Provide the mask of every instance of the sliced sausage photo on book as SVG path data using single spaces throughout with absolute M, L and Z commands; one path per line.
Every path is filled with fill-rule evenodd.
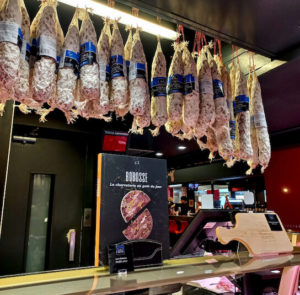
M 147 205 L 151 200 L 147 194 L 142 191 L 138 190 L 134 190 L 127 193 L 123 198 L 121 202 L 121 209 L 120 207 L 121 213 L 123 218 L 126 223 L 130 221 L 133 217 Z
M 150 234 L 152 230 L 153 224 L 153 220 L 151 215 L 148 209 L 145 209 L 126 229 L 122 232 L 125 237 L 129 240 L 147 239 Z

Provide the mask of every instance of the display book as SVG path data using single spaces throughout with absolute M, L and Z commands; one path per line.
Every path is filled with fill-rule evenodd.
M 161 265 L 163 259 L 169 258 L 168 208 L 167 191 L 167 173 L 165 160 L 126 156 L 113 154 L 99 154 L 98 159 L 97 213 L 96 232 L 95 266 L 110 264 L 112 273 L 124 269 L 131 271 L 135 268 L 148 266 Z

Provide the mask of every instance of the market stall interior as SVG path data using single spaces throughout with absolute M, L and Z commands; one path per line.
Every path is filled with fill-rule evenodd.
M 300 162 L 299 131 L 300 124 L 298 94 L 298 79 L 300 72 L 299 2 L 295 0 L 273 1 L 271 10 L 268 3 L 258 1 L 187 1 L 123 1 L 15 0 L 1 0 L 0 5 L 0 182 L 0 275 L 8 275 L 101 265 L 108 249 L 103 237 L 104 218 L 120 229 L 119 236 L 128 239 L 152 239 L 155 250 L 157 240 L 164 245 L 162 251 L 164 259 L 177 256 L 202 256 L 208 252 L 237 252 L 236 241 L 225 248 L 205 231 L 194 231 L 192 224 L 209 214 L 201 229 L 215 221 L 214 228 L 230 221 L 235 225 L 235 213 L 252 211 L 260 213 L 273 210 L 279 215 L 286 230 L 298 232 L 300 227 L 297 215 L 299 211 L 297 173 Z M 120 207 L 110 208 L 109 195 L 120 194 L 121 215 L 113 218 Z M 132 213 L 127 213 L 134 202 L 139 207 Z M 163 232 L 169 234 L 170 242 L 161 238 Z M 138 228 L 141 219 L 145 227 Z M 113 239 L 106 243 L 119 243 Z

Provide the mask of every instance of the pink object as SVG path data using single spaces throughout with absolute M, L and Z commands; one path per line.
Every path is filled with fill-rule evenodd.
M 293 266 L 289 267 L 285 267 L 283 270 L 281 279 L 279 289 L 278 295 L 293 295 L 297 294 L 298 288 L 299 274 L 300 270 L 300 266 Z

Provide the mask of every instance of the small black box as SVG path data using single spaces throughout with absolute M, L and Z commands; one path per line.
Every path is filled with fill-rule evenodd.
M 162 265 L 162 243 L 152 240 L 133 240 L 135 241 L 131 241 L 132 245 L 133 259 L 134 268 L 141 268 L 145 267 L 158 266 Z
M 116 273 L 122 269 L 129 271 L 132 271 L 137 268 L 151 267 L 156 266 L 161 266 L 163 261 L 162 256 L 162 243 L 152 240 L 133 240 L 111 245 L 109 248 L 109 257 L 110 273 Z
M 114 244 L 109 246 L 108 253 L 109 263 L 110 269 L 110 273 L 117 273 L 121 270 L 125 270 L 129 272 L 134 270 L 133 261 L 133 256 L 132 245 L 130 244 L 124 243 L 120 243 L 118 244 Z

